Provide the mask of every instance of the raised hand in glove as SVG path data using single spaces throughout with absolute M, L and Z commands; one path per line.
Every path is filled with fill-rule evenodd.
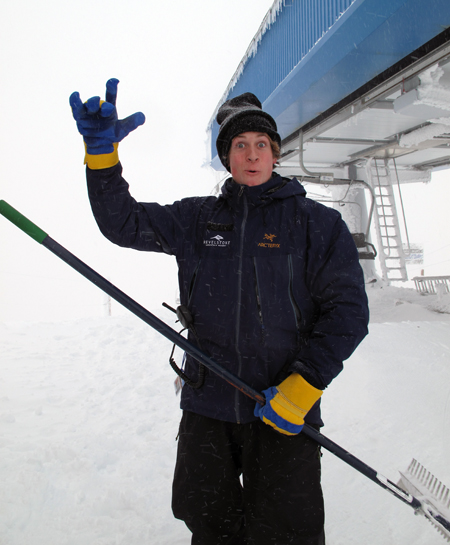
M 262 421 L 271 426 L 279 432 L 286 435 L 295 435 L 301 432 L 304 424 L 304 418 L 315 402 L 319 399 L 323 392 L 315 388 L 306 381 L 302 376 L 297 373 L 293 373 L 278 385 L 263 391 L 266 401 L 264 406 L 257 404 L 254 411 L 255 416 L 260 417 Z
M 112 167 L 119 162 L 118 151 L 118 143 L 124 139 L 127 135 L 145 122 L 144 113 L 138 112 L 122 120 L 118 120 L 116 105 L 118 80 L 113 78 L 106 83 L 106 101 L 101 100 L 99 96 L 93 97 L 82 103 L 78 92 L 73 92 L 69 99 L 73 115 L 79 131 L 83 136 L 86 150 L 85 163 L 92 169 L 100 169 Z

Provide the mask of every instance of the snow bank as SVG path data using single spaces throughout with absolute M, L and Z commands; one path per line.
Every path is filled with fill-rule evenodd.
M 167 360 L 172 345 L 132 315 L 57 323 L 33 324 L 0 324 L 0 350 L 2 354 L 2 372 L 0 376 L 0 544 L 5 545 L 143 545 L 187 545 L 191 539 L 183 524 L 173 519 L 170 508 L 171 483 L 180 413 L 173 387 L 174 375 Z M 441 480 L 450 486 L 450 394 L 450 314 L 441 314 L 450 296 L 420 296 L 413 290 L 375 285 L 368 287 L 372 313 L 370 333 L 346 365 L 346 369 L 323 394 L 325 424 L 324 434 L 395 482 L 414 456 Z M 323 484 L 326 501 L 327 543 L 334 545 L 350 545 L 364 543 L 411 545 L 439 545 L 443 539 L 424 518 L 415 517 L 411 509 L 326 451 L 323 456 Z M 157 313 L 165 321 L 173 324 L 173 315 L 158 308 Z

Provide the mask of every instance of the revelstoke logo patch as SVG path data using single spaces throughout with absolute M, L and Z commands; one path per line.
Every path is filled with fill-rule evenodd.
M 274 243 L 274 239 L 276 238 L 276 235 L 272 234 L 265 234 L 263 238 L 264 242 L 259 242 L 258 245 L 259 247 L 270 248 L 280 248 L 280 244 L 278 243 Z
M 230 245 L 230 241 L 225 239 L 224 238 L 223 236 L 219 235 L 215 235 L 209 239 L 205 239 L 204 241 L 204 245 L 210 247 L 226 247 Z

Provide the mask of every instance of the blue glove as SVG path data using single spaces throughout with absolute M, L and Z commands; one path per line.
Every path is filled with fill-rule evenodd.
M 293 373 L 278 386 L 263 391 L 266 401 L 264 407 L 256 403 L 254 415 L 259 417 L 262 421 L 271 426 L 279 432 L 286 435 L 295 435 L 301 432 L 304 424 L 304 418 L 313 405 L 321 396 L 323 392 L 315 388 L 305 380 L 302 376 L 297 373 Z
M 144 113 L 138 112 L 122 120 L 118 120 L 116 105 L 118 80 L 113 78 L 106 83 L 106 101 L 101 100 L 100 97 L 93 97 L 82 103 L 78 92 L 73 92 L 69 99 L 73 115 L 79 131 L 83 136 L 86 150 L 85 163 L 92 169 L 108 168 L 118 163 L 118 143 L 124 139 L 127 135 L 145 122 Z

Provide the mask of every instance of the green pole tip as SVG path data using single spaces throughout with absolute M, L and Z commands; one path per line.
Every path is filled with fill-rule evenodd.
M 15 225 L 35 240 L 40 243 L 48 236 L 45 232 L 15 209 L 11 206 L 4 200 L 0 200 L 0 214 L 5 217 Z

